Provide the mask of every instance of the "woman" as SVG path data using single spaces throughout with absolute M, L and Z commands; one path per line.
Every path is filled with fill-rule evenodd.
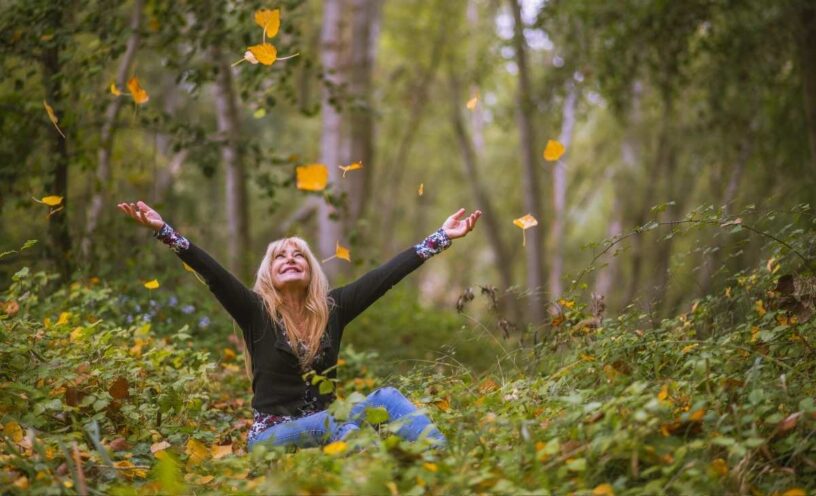
M 369 407 L 384 407 L 388 413 L 389 421 L 400 421 L 399 436 L 412 441 L 422 437 L 437 445 L 445 445 L 445 436 L 417 408 L 398 391 L 389 387 L 378 389 L 353 407 L 348 420 L 340 424 L 326 409 L 334 399 L 334 393 L 322 394 L 310 379 L 311 371 L 334 380 L 340 343 L 344 327 L 394 285 L 432 256 L 447 248 L 453 239 L 462 237 L 472 230 L 481 215 L 479 210 L 466 217 L 464 208 L 450 216 L 437 231 L 349 285 L 329 291 L 326 276 L 305 241 L 295 237 L 280 239 L 269 244 L 258 271 L 253 289 L 249 289 L 207 254 L 163 221 L 158 213 L 143 202 L 134 203 L 119 203 L 118 208 L 138 222 L 155 230 L 154 236 L 170 246 L 183 261 L 202 276 L 212 292 L 241 328 L 251 364 L 254 420 L 248 436 L 248 449 L 259 443 L 312 447 L 343 439 L 359 428 Z

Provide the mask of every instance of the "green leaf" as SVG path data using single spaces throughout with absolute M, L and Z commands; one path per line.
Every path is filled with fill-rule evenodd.
M 566 466 L 568 470 L 576 472 L 582 472 L 586 470 L 586 458 L 578 458 L 567 463 Z
M 365 409 L 365 417 L 367 422 L 373 424 L 378 424 L 386 422 L 389 420 L 389 415 L 387 411 L 384 407 L 370 407 Z
M 334 391 L 334 385 L 331 381 L 327 380 L 321 381 L 318 389 L 320 394 L 323 395 L 329 394 Z

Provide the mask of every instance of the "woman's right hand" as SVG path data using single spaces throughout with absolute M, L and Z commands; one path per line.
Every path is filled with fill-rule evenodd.
M 141 224 L 152 228 L 157 231 L 163 227 L 164 222 L 158 213 L 142 201 L 139 201 L 135 203 L 121 203 L 117 204 L 118 208 Z

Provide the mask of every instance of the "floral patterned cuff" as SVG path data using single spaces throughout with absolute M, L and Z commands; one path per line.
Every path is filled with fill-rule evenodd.
M 441 228 L 428 236 L 421 242 L 415 246 L 415 247 L 417 253 L 424 261 L 448 248 L 453 243 L 447 235 L 442 228 Z
M 172 250 L 177 253 L 181 251 L 189 248 L 189 241 L 183 236 L 172 228 L 169 224 L 165 222 L 161 229 L 155 232 L 153 236 L 171 247 Z

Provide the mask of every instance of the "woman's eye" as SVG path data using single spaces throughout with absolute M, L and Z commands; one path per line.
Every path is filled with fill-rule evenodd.
M 284 255 L 282 254 L 278 254 L 274 257 L 275 259 L 284 258 Z

